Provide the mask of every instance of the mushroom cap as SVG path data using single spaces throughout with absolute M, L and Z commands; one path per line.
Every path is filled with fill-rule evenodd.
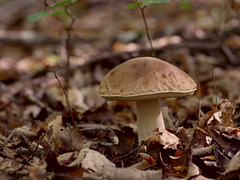
M 129 60 L 119 65 L 113 69 L 108 73 L 106 75 L 100 84 L 98 92 L 100 96 L 106 99 L 111 100 L 130 100 L 134 101 L 160 98 L 181 97 L 183 96 L 192 95 L 197 88 L 196 84 L 192 78 L 184 72 L 171 64 L 159 59 L 151 57 L 137 57 Z

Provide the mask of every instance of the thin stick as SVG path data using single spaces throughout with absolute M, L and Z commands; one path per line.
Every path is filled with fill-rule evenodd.
M 70 114 L 72 122 L 72 125 L 74 125 L 74 120 L 71 107 L 69 101 L 68 95 L 66 90 L 63 86 L 61 82 L 57 76 L 55 70 L 53 66 L 53 69 L 54 75 L 62 89 L 65 97 L 66 101 Z
M 128 157 L 135 152 L 143 145 L 145 144 L 142 142 L 141 143 L 138 147 L 137 147 L 128 153 L 120 157 L 113 159 L 111 160 L 114 162 L 116 162 L 122 159 L 124 159 Z
M 156 57 L 156 53 L 153 47 L 151 39 L 149 32 L 149 31 L 145 15 L 144 11 L 146 7 L 147 6 L 140 7 L 142 6 L 138 6 L 139 10 L 140 9 L 143 19 L 146 31 L 146 34 L 151 47 L 152 52 L 152 56 L 155 57 Z
M 67 62 L 66 66 L 67 72 L 65 78 L 65 83 L 66 83 L 65 85 L 66 89 L 65 89 L 67 96 L 68 94 L 69 85 L 70 71 L 70 56 L 71 58 L 70 51 L 71 51 L 70 46 L 71 34 L 71 30 L 75 21 L 75 20 L 72 15 L 68 12 L 68 6 L 65 7 L 65 12 L 68 17 L 70 17 L 71 21 L 71 22 L 68 27 L 66 27 L 67 36 L 66 41 L 66 48 L 67 58 Z
M 198 121 L 197 125 L 199 128 L 199 124 L 201 116 L 201 105 L 202 107 L 201 98 L 201 93 L 200 82 L 199 77 L 199 73 L 197 70 L 198 78 L 198 84 L 199 98 L 199 108 L 198 117 Z
M 16 170 L 19 171 L 23 169 L 28 163 L 29 165 L 29 160 L 30 162 L 35 155 L 39 147 L 40 142 L 42 141 L 46 134 L 45 132 L 44 132 L 40 139 L 38 141 L 35 148 L 30 157 L 26 160 L 23 158 L 23 165 Z M 25 165 L 24 163 L 25 161 Z
M 217 95 L 217 90 L 215 76 L 213 66 L 214 68 L 213 55 L 213 51 L 211 57 L 212 62 L 211 65 L 212 63 L 211 70 L 212 74 L 212 78 L 214 82 L 214 87 L 215 101 L 215 106 L 217 107 L 218 102 L 217 101 L 217 97 L 218 93 Z

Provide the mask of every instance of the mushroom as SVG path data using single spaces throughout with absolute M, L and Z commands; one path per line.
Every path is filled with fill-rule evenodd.
M 171 64 L 159 59 L 151 57 L 137 57 L 129 60 L 119 65 L 110 71 L 103 79 L 100 84 L 98 92 L 99 95 L 108 100 L 117 100 L 136 101 L 138 134 L 138 140 L 140 145 L 142 139 L 150 135 L 153 130 L 157 128 L 161 129 L 165 129 L 165 126 L 160 105 L 159 104 L 159 98 L 167 98 L 180 97 L 185 96 L 192 95 L 197 88 L 196 84 L 192 78 L 184 72 Z

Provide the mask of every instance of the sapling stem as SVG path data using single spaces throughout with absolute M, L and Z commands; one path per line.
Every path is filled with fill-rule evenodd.
M 149 32 L 149 30 L 147 22 L 145 15 L 144 9 L 145 11 L 146 6 L 141 7 L 139 4 L 138 7 L 140 9 L 143 19 L 146 31 L 146 33 L 148 40 L 149 41 L 152 52 L 152 56 L 155 57 L 156 57 L 156 53 L 153 47 L 151 39 Z
M 71 21 L 68 27 L 66 27 L 67 36 L 66 41 L 66 45 L 67 61 L 66 66 L 67 72 L 65 78 L 65 82 L 66 84 L 65 83 L 66 94 L 68 95 L 69 84 L 70 72 L 70 59 L 71 55 L 70 53 L 71 49 L 70 46 L 71 34 L 71 30 L 73 25 L 75 21 L 75 20 L 72 15 L 68 12 L 68 6 L 65 7 L 65 12 L 67 16 L 71 19 Z
M 214 71 L 214 64 L 213 57 L 213 53 L 212 51 L 211 60 L 211 68 L 212 78 L 214 82 L 214 88 L 215 100 L 215 104 L 216 108 L 218 104 L 217 100 L 218 98 L 217 99 L 218 93 L 217 92 L 216 81 Z
M 66 56 L 66 74 L 64 78 L 65 80 L 65 85 L 63 86 L 61 82 L 58 78 L 54 69 L 54 73 L 56 79 L 57 79 L 62 89 L 66 100 L 66 105 L 67 103 L 68 110 L 70 114 L 73 125 L 74 123 L 74 119 L 72 114 L 72 110 L 69 102 L 68 95 L 69 86 L 70 72 L 70 65 L 71 49 L 70 44 L 71 36 L 71 32 L 73 25 L 75 21 L 75 18 L 69 12 L 68 7 L 73 4 L 72 3 L 70 4 L 64 5 L 64 12 L 70 19 L 70 24 L 65 26 L 66 36 L 65 42 Z M 46 11 L 49 6 L 50 8 L 50 6 L 47 1 L 48 0 L 44 0 L 44 10 Z
M 65 97 L 67 106 L 69 110 L 70 115 L 71 117 L 72 125 L 74 125 L 74 120 L 71 107 L 69 101 L 68 95 L 66 90 L 63 86 L 61 82 L 57 76 L 55 71 L 53 66 L 54 74 L 54 75 L 57 80 L 63 91 L 63 93 Z

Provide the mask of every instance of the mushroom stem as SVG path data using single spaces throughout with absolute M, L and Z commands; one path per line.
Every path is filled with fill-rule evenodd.
M 158 99 L 155 99 L 151 100 L 144 100 L 138 101 L 136 102 L 137 112 L 138 133 L 138 138 L 139 144 L 140 146 L 142 139 L 146 137 L 151 134 L 152 131 L 157 128 L 161 129 L 165 129 L 165 126 L 163 118 L 161 109 L 159 104 L 159 100 Z

